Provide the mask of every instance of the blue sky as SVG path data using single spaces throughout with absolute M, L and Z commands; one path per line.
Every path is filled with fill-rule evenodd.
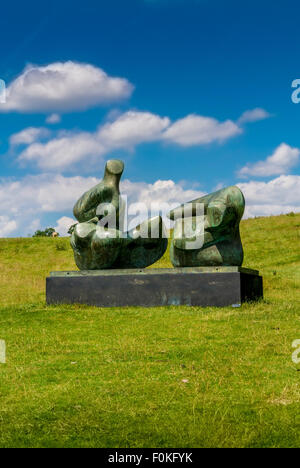
M 246 216 L 268 215 L 300 210 L 300 139 L 299 134 L 300 106 L 292 102 L 292 81 L 300 77 L 299 54 L 299 4 L 295 1 L 244 1 L 172 0 L 47 1 L 41 2 L 30 0 L 24 3 L 12 1 L 1 7 L 0 28 L 1 47 L 0 78 L 7 83 L 6 103 L 0 103 L 0 155 L 1 163 L 0 186 L 0 236 L 28 235 L 38 228 L 53 225 L 63 233 L 72 217 L 72 207 L 79 195 L 102 176 L 105 161 L 113 157 L 122 158 L 125 162 L 123 191 L 127 192 L 131 201 L 180 202 L 222 186 L 239 184 L 246 196 L 247 207 Z

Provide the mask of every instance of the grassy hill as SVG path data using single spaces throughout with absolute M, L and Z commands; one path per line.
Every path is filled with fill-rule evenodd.
M 67 447 L 81 446 L 92 447 L 297 447 L 300 443 L 300 419 L 299 415 L 300 393 L 300 366 L 292 362 L 292 342 L 300 337 L 300 214 L 247 220 L 242 222 L 242 235 L 245 252 L 244 266 L 260 270 L 264 277 L 265 297 L 260 303 L 246 304 L 239 309 L 225 308 L 221 309 L 190 307 L 103 309 L 82 306 L 46 307 L 45 302 L 45 278 L 51 270 L 75 269 L 72 252 L 66 239 L 0 239 L 0 339 L 7 342 L 7 364 L 0 364 L 0 446 Z M 155 267 L 170 267 L 167 254 Z

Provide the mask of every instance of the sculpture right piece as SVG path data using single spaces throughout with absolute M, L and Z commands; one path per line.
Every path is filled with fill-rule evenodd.
M 240 189 L 236 186 L 231 186 L 182 205 L 170 212 L 168 217 L 176 222 L 172 237 L 170 252 L 171 261 L 174 267 L 242 266 L 244 256 L 239 227 L 245 208 L 245 199 Z M 197 204 L 202 204 L 203 210 L 204 233 L 202 233 L 203 241 L 200 248 L 191 248 L 190 239 L 185 236 L 185 224 L 192 221 L 196 225 L 196 208 Z M 183 229 L 179 229 L 183 225 Z

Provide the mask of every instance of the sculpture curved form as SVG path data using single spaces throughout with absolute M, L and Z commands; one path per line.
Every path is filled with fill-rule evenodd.
M 245 208 L 245 199 L 240 189 L 234 185 L 182 205 L 170 212 L 168 216 L 170 219 L 175 221 L 175 227 L 172 238 L 170 252 L 171 261 L 174 267 L 228 266 L 242 266 L 244 256 L 239 227 Z M 191 249 L 189 245 L 190 240 L 184 234 L 184 229 L 181 237 L 176 235 L 178 231 L 178 227 L 180 223 L 187 224 L 187 218 L 191 218 L 196 221 L 196 213 L 195 208 L 198 204 L 202 204 L 204 211 L 204 228 L 203 245 L 199 248 Z
M 109 209 L 114 208 L 116 212 L 117 222 L 119 221 L 120 208 L 119 204 L 120 190 L 119 188 L 120 180 L 124 170 L 124 163 L 120 160 L 111 160 L 106 163 L 104 176 L 102 181 L 82 195 L 75 205 L 73 211 L 75 218 L 81 223 L 87 222 L 97 217 L 97 210 L 100 204 L 107 204 Z M 100 215 L 98 219 L 102 219 Z
M 119 185 L 124 168 L 123 162 L 119 160 L 111 160 L 106 163 L 104 178 L 101 182 L 81 196 L 75 205 L 74 214 L 79 223 L 71 227 L 71 243 L 74 253 L 75 262 L 80 270 L 90 270 L 134 268 L 146 268 L 161 258 L 167 249 L 168 241 L 164 225 L 160 216 L 147 220 L 129 232 L 122 232 L 122 212 Z M 115 228 L 111 228 L 109 222 L 113 218 Z

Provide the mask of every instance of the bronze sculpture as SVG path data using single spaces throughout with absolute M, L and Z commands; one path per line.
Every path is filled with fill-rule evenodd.
M 119 160 L 111 160 L 106 163 L 104 178 L 101 182 L 81 196 L 75 205 L 74 214 L 79 222 L 71 228 L 71 244 L 74 251 L 75 262 L 80 270 L 88 270 L 145 268 L 156 262 L 164 255 L 168 245 L 167 235 L 162 218 L 158 216 L 145 221 L 133 229 L 127 232 L 122 231 L 122 204 L 120 196 L 119 183 L 124 170 L 124 163 Z M 243 262 L 243 249 L 240 236 L 239 225 L 244 212 L 245 204 L 244 196 L 238 187 L 232 186 L 184 204 L 171 211 L 167 216 L 176 223 L 171 238 L 170 255 L 173 267 L 204 267 L 227 266 L 241 266 Z M 185 233 L 192 230 L 192 238 L 202 237 L 203 242 L 199 245 L 191 245 L 191 237 Z M 197 209 L 200 205 L 203 210 L 203 217 L 197 216 Z
M 74 215 L 80 223 L 71 227 L 71 245 L 73 249 L 76 264 L 80 270 L 91 270 L 133 268 L 145 268 L 154 263 L 162 257 L 167 249 L 168 241 L 162 218 L 158 216 L 145 221 L 130 231 L 125 233 L 120 230 L 121 218 L 121 203 L 119 185 L 124 168 L 123 162 L 119 160 L 109 160 L 106 165 L 104 177 L 102 181 L 84 194 L 76 203 L 74 209 Z M 112 220 L 113 227 L 108 226 Z M 152 237 L 154 231 L 156 236 Z
M 243 215 L 245 207 L 245 199 L 240 189 L 234 185 L 195 200 L 180 206 L 168 214 L 169 218 L 175 221 L 175 228 L 173 232 L 170 251 L 171 261 L 174 267 L 226 266 L 241 266 L 243 262 L 243 249 L 240 236 L 239 225 Z M 198 248 L 190 248 L 190 239 L 186 238 L 184 233 L 176 236 L 178 223 L 187 223 L 191 218 L 196 220 L 196 214 L 195 207 L 198 205 L 203 207 L 203 221 L 204 225 L 203 240 L 203 244 Z

